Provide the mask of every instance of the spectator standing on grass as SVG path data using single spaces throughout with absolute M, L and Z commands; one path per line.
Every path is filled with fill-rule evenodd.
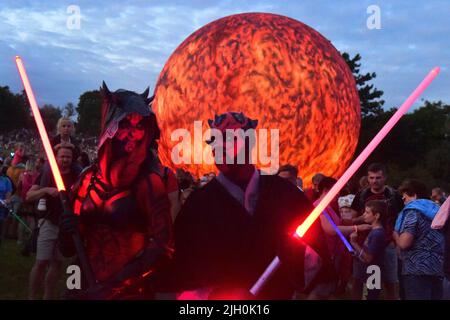
M 31 187 L 37 183 L 37 180 L 41 173 L 42 165 L 41 158 L 36 160 L 29 160 L 26 162 L 25 171 L 20 175 L 18 185 L 18 192 L 23 202 L 21 206 L 20 212 L 23 219 L 32 230 L 35 224 L 34 207 L 34 202 L 26 201 L 26 196 Z M 27 232 L 25 228 L 22 224 L 19 224 L 18 235 L 18 244 L 22 244 L 26 240 L 27 236 Z
M 350 236 L 351 243 L 356 252 L 357 257 L 362 263 L 366 271 L 369 266 L 378 266 L 382 277 L 384 274 L 384 254 L 386 246 L 386 237 L 384 225 L 385 225 L 387 217 L 387 206 L 384 201 L 376 200 L 371 200 L 366 203 L 365 207 L 365 211 L 363 215 L 364 222 L 371 225 L 372 228 L 364 242 L 363 246 L 360 245 L 358 241 L 358 235 L 357 228 Z M 367 296 L 367 300 L 378 300 L 381 288 L 367 288 L 368 292 Z M 367 272 L 364 279 L 367 280 Z
M 431 223 L 439 209 L 438 205 L 427 198 L 429 194 L 425 186 L 422 182 L 415 180 L 405 180 L 398 189 L 403 197 L 405 207 L 398 216 L 395 226 L 394 239 L 398 247 L 401 251 L 402 267 L 402 277 L 405 293 L 405 300 L 437 300 L 442 299 L 444 237 L 440 231 L 431 228 Z
M 6 175 L 6 167 L 3 167 L 0 173 L 0 200 L 4 204 L 0 204 L 0 245 L 3 239 L 4 223 L 4 222 L 8 214 L 8 208 L 5 206 L 8 204 L 12 191 L 12 184 L 10 180 Z
M 12 195 L 10 199 L 11 207 L 14 215 L 18 215 L 22 200 L 17 190 L 18 186 L 19 178 L 22 173 L 25 169 L 26 156 L 25 155 L 25 147 L 23 143 L 16 143 L 14 155 L 11 164 L 6 173 L 11 180 L 13 184 L 13 190 Z M 5 223 L 5 236 L 15 239 L 17 238 L 18 224 L 17 220 L 10 215 L 7 219 Z
M 394 189 L 386 184 L 387 176 L 387 169 L 383 164 L 377 163 L 373 163 L 368 166 L 367 173 L 369 186 L 357 192 L 351 206 L 357 216 L 356 218 L 352 219 L 351 224 L 358 224 L 364 222 L 363 214 L 365 209 L 366 203 L 371 200 L 381 200 L 386 202 L 387 206 L 387 214 L 385 228 L 387 246 L 385 250 L 384 265 L 384 273 L 383 282 L 385 298 L 388 300 L 397 300 L 398 296 L 398 285 L 399 281 L 398 274 L 398 258 L 395 246 L 392 238 L 392 234 L 397 214 L 403 209 L 403 202 L 399 193 Z M 354 281 L 353 286 L 353 299 L 361 300 L 364 279 L 366 274 L 366 270 L 363 265 L 356 259 L 354 259 L 353 272 Z M 359 234 L 360 240 L 364 242 L 364 235 Z
M 59 219 L 63 211 L 59 197 L 59 193 L 56 187 L 51 171 L 44 171 L 41 176 L 39 185 L 33 185 L 27 193 L 27 201 L 45 200 L 45 204 L 46 210 L 43 210 L 43 215 L 38 223 L 39 228 L 39 233 L 37 241 L 36 261 L 30 273 L 29 300 L 35 299 L 42 283 L 44 280 L 44 299 L 54 299 L 56 296 L 56 285 L 59 278 L 63 257 L 59 250 L 57 242 L 59 233 Z M 64 184 L 68 191 L 77 178 L 80 171 L 75 171 L 72 162 L 73 148 L 70 144 L 66 145 L 63 143 L 56 148 L 55 153 L 57 162 L 60 169 Z

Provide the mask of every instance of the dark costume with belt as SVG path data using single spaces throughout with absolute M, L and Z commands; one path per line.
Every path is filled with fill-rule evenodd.
M 152 297 L 152 291 L 147 282 L 147 278 L 171 253 L 171 225 L 170 206 L 162 176 L 163 172 L 156 156 L 150 149 L 160 135 L 154 114 L 149 106 L 151 100 L 147 99 L 148 91 L 142 95 L 121 89 L 111 94 L 104 84 L 102 89 L 103 99 L 102 133 L 99 144 L 99 161 L 85 170 L 72 190 L 74 211 L 77 216 L 77 227 L 83 240 L 88 258 L 98 282 L 96 286 L 83 291 L 78 297 L 85 299 L 143 299 Z M 139 141 L 119 140 L 115 139 L 121 130 L 126 130 L 128 125 L 131 130 L 144 130 L 145 134 Z M 61 247 L 63 254 L 70 255 L 74 253 L 68 233 L 62 235 Z M 130 125 L 130 121 L 124 119 L 131 114 L 137 114 L 140 120 L 136 127 Z M 61 223 L 63 231 L 72 224 L 69 218 Z M 135 147 L 128 154 L 126 143 Z

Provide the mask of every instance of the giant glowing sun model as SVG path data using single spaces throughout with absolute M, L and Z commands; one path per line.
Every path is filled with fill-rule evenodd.
M 284 16 L 262 13 L 246 13 L 229 16 L 210 23 L 190 35 L 175 51 L 164 66 L 156 85 L 154 107 L 162 131 L 159 152 L 162 162 L 173 169 L 182 168 L 198 176 L 215 169 L 213 165 L 201 164 L 188 164 L 174 165 L 171 159 L 172 149 L 179 141 L 171 141 L 171 133 L 177 128 L 186 128 L 194 136 L 193 121 L 203 121 L 203 132 L 208 128 L 207 120 L 218 114 L 228 111 L 244 112 L 247 116 L 259 120 L 258 129 L 279 129 L 280 147 L 280 165 L 288 163 L 296 165 L 305 182 L 309 182 L 314 173 L 320 172 L 330 176 L 338 177 L 345 171 L 353 155 L 358 139 L 360 124 L 360 108 L 358 94 L 352 73 L 339 53 L 326 38 L 313 29 L 300 22 Z M 204 143 L 203 150 L 208 147 Z

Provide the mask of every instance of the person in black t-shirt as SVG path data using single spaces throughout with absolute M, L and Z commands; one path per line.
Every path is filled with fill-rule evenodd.
M 27 193 L 27 201 L 31 201 L 40 200 L 41 207 L 45 205 L 41 201 L 45 201 L 46 210 L 42 210 L 44 215 L 39 220 L 39 233 L 37 243 L 36 261 L 30 274 L 29 299 L 35 299 L 41 284 L 45 278 L 44 293 L 44 299 L 54 299 L 56 296 L 56 286 L 60 272 L 62 256 L 58 249 L 57 241 L 59 230 L 58 226 L 60 216 L 63 211 L 59 197 L 59 193 L 52 175 L 51 171 L 44 171 L 38 181 L 40 181 L 39 185 L 33 185 Z M 76 180 L 79 173 L 72 165 L 73 147 L 70 145 L 62 143 L 56 148 L 56 158 L 66 189 L 69 190 L 72 185 Z M 48 273 L 45 272 L 48 266 Z
M 392 240 L 392 235 L 395 222 L 398 214 L 403 209 L 403 202 L 399 193 L 394 189 L 386 184 L 387 175 L 386 167 L 382 164 L 374 163 L 368 166 L 367 175 L 369 186 L 357 192 L 350 208 L 356 212 L 356 218 L 352 219 L 351 224 L 357 225 L 364 222 L 363 215 L 366 203 L 372 200 L 381 200 L 386 202 L 387 206 L 387 215 L 385 228 L 387 246 L 385 250 L 383 282 L 385 295 L 385 298 L 389 300 L 396 300 L 398 295 L 397 293 L 398 279 L 398 259 L 395 246 Z M 362 282 L 365 277 L 366 271 L 361 263 L 356 259 L 354 259 L 353 272 L 354 281 L 353 288 L 353 299 L 361 299 L 362 293 Z M 360 234 L 358 240 L 363 243 L 368 234 Z

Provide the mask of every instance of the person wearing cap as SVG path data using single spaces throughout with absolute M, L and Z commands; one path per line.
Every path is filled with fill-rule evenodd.
M 348 194 L 350 195 L 343 196 L 338 198 L 338 202 L 340 214 L 342 219 L 345 220 L 350 220 L 357 217 L 357 215 L 355 211 L 351 209 L 351 205 L 355 196 L 352 194 Z

